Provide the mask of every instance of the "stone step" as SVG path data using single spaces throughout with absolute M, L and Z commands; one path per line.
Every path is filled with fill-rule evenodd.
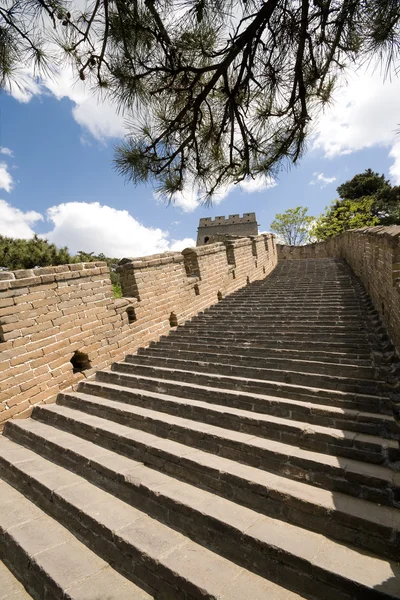
M 55 489 L 64 482 L 66 491 L 71 489 L 75 476 L 66 472 L 64 477 L 50 481 L 50 474 L 58 474 L 51 462 L 45 461 L 30 451 L 0 437 L 0 472 L 9 475 L 10 484 L 0 478 L 0 545 L 2 557 L 14 574 L 24 585 L 33 598 L 55 600 L 94 600 L 114 598 L 120 600 L 150 600 L 152 596 L 114 570 L 110 565 L 88 548 L 68 530 L 46 513 L 52 504 L 51 498 L 47 495 L 46 502 L 41 503 L 38 492 L 39 488 L 45 490 L 46 482 Z M 11 600 L 30 598 L 29 594 L 3 596 Z M 33 476 L 27 481 L 27 473 L 36 472 L 43 485 L 37 484 Z M 83 528 L 79 528 L 77 532 L 80 538 Z M 4 590 L 0 589 L 1 599 Z M 55 492 L 54 497 L 55 504 L 57 496 Z
M 241 317 L 246 315 L 246 313 L 256 314 L 272 314 L 283 315 L 290 314 L 294 307 L 278 301 L 274 303 L 257 301 L 235 300 L 228 296 L 223 301 L 204 309 L 199 315 L 223 315 L 236 314 Z M 306 305 L 299 308 L 299 313 L 305 317 L 310 316 L 312 317 L 321 315 L 322 316 L 341 315 L 348 318 L 363 318 L 367 314 L 376 314 L 372 311 L 366 311 L 360 306 L 349 306 L 344 305 L 332 306 L 327 306 L 322 303 L 319 305 Z
M 281 298 L 289 301 L 293 301 L 306 298 L 317 300 L 324 298 L 328 301 L 348 303 L 349 302 L 360 303 L 363 299 L 367 297 L 366 294 L 362 294 L 354 290 L 342 289 L 332 289 L 317 287 L 313 287 L 306 285 L 300 287 L 293 281 L 293 288 L 273 286 L 256 289 L 252 289 L 244 288 L 241 296 L 239 294 L 235 297 L 249 297 L 249 299 L 258 300 L 276 299 Z
M 367 312 L 365 307 L 358 301 L 325 301 L 323 297 L 313 300 L 309 298 L 290 300 L 279 297 L 267 299 L 264 295 L 263 299 L 259 299 L 248 297 L 243 297 L 243 299 L 234 298 L 227 296 L 220 302 L 213 305 L 209 308 L 204 309 L 204 312 L 211 312 L 216 309 L 227 310 L 231 309 L 244 310 L 247 308 L 255 310 L 269 310 L 272 312 L 276 309 L 285 311 L 296 308 L 300 310 L 305 310 L 313 312 L 317 312 L 323 310 L 330 312 L 354 312 L 357 314 Z M 368 307 L 368 312 L 373 311 L 373 307 Z
M 386 390 L 386 385 L 383 381 L 344 376 L 326 374 L 318 372 L 317 368 L 315 372 L 304 372 L 300 370 L 286 370 L 284 366 L 281 370 L 276 367 L 266 368 L 222 363 L 206 361 L 188 360 L 178 358 L 156 357 L 141 355 L 128 355 L 123 363 L 113 363 L 112 370 L 128 373 L 138 373 L 147 374 L 149 368 L 156 369 L 169 369 L 173 373 L 182 371 L 209 375 L 213 374 L 223 376 L 251 379 L 257 382 L 282 382 L 301 386 L 320 387 L 326 390 L 330 390 L 377 395 L 384 394 Z
M 369 334 L 369 330 L 364 323 L 354 324 L 349 325 L 340 323 L 325 324 L 311 320 L 299 322 L 294 318 L 283 321 L 275 320 L 271 323 L 260 324 L 249 322 L 230 321 L 230 331 L 239 333 L 244 332 L 272 332 L 277 331 L 281 332 L 290 331 L 294 333 L 308 332 L 312 334 L 339 335 L 361 336 Z M 198 320 L 194 320 L 188 322 L 180 327 L 186 330 L 194 330 L 203 331 L 208 329 L 208 323 Z M 216 319 L 212 329 L 216 331 L 220 330 L 225 331 L 229 320 L 226 322 Z
M 357 324 L 357 328 L 365 326 L 365 315 L 345 314 L 341 312 L 333 313 L 305 313 L 298 311 L 293 315 L 293 310 L 279 311 L 271 311 L 267 309 L 240 309 L 224 310 L 224 312 L 219 312 L 215 311 L 201 314 L 193 318 L 192 322 L 200 323 L 210 325 L 219 321 L 224 322 L 231 322 L 242 319 L 249 320 L 254 326 L 254 322 L 260 326 L 269 325 L 270 323 L 283 324 L 295 321 L 307 323 L 311 322 L 319 325 L 326 325 L 339 324 L 344 326 Z
M 189 328 L 196 327 L 203 329 L 210 328 L 223 329 L 229 326 L 233 325 L 232 330 L 258 330 L 267 331 L 292 327 L 301 331 L 307 330 L 316 331 L 325 330 L 329 333 L 345 331 L 352 332 L 371 331 L 373 327 L 361 320 L 356 321 L 355 319 L 347 320 L 330 318 L 320 319 L 315 318 L 305 319 L 295 315 L 283 317 L 272 315 L 268 317 L 253 317 L 250 315 L 242 316 L 245 323 L 238 325 L 239 320 L 234 320 L 234 314 L 223 318 L 218 316 L 208 317 L 206 316 L 193 319 L 190 324 Z
M 291 359 L 317 361 L 329 364 L 332 363 L 343 365 L 355 365 L 369 367 L 372 365 L 369 352 L 361 353 L 343 352 L 316 350 L 307 350 L 304 348 L 292 349 L 288 349 L 277 347 L 264 347 L 260 345 L 253 348 L 249 345 L 243 345 L 233 346 L 227 342 L 223 343 L 213 344 L 212 348 L 207 344 L 200 341 L 187 341 L 178 342 L 169 337 L 163 337 L 157 342 L 151 342 L 147 348 L 152 350 L 159 349 L 167 354 L 177 352 L 203 353 L 211 350 L 216 353 L 233 356 L 237 353 L 242 356 L 256 361 L 260 359 L 265 360 L 270 358 L 274 359 L 285 358 Z M 138 354 L 144 352 L 146 348 L 139 348 Z
M 147 375 L 142 375 L 138 372 L 124 372 L 120 370 L 105 370 L 97 372 L 96 377 L 97 381 L 181 396 L 182 392 L 186 397 L 195 399 L 207 393 L 213 394 L 216 390 L 223 394 L 227 391 L 245 392 L 250 396 L 254 394 L 265 396 L 271 395 L 275 397 L 314 403 L 370 412 L 376 412 L 392 415 L 392 406 L 389 398 L 363 394 L 355 394 L 338 391 L 272 382 L 268 385 L 260 385 L 266 383 L 259 380 L 248 380 L 241 378 L 206 375 L 199 373 L 194 373 L 192 378 L 190 372 L 181 376 L 176 369 L 170 377 L 169 371 L 164 369 L 157 370 L 157 376 L 153 370 L 147 370 Z
M 164 600 L 239 600 L 247 596 L 259 600 L 274 598 L 281 600 L 297 600 L 302 597 L 264 578 L 269 573 L 287 587 L 291 585 L 309 590 L 314 585 L 315 592 L 333 600 L 332 586 L 339 599 L 348 600 L 353 590 L 360 586 L 374 598 L 384 598 L 381 593 L 375 594 L 373 587 L 381 583 L 391 562 L 371 555 L 364 558 L 360 552 L 346 547 L 342 560 L 361 556 L 363 573 L 354 584 L 348 581 L 345 566 L 330 565 L 331 560 L 323 559 L 326 553 L 330 556 L 338 544 L 311 532 L 303 532 L 297 527 L 285 523 L 283 531 L 280 522 L 237 505 L 237 509 L 223 516 L 218 501 L 209 507 L 210 519 L 221 523 L 230 539 L 226 544 L 224 535 L 209 537 L 207 529 L 203 526 L 203 536 L 210 539 L 209 544 L 220 548 L 221 553 L 232 555 L 243 563 L 248 557 L 239 553 L 237 540 L 246 540 L 249 555 L 254 561 L 254 570 L 263 572 L 261 576 L 199 544 L 160 521 L 92 484 L 84 478 L 6 439 L 10 447 L 2 443 L 1 466 L 3 476 L 25 494 L 32 501 L 51 515 L 55 514 L 61 523 L 85 541 L 100 557 L 94 556 L 98 564 L 104 563 L 103 559 L 116 564 L 122 573 L 136 579 L 149 589 L 153 589 L 155 597 Z M 318 542 L 324 546 L 322 563 L 318 565 L 311 555 Z M 79 596 L 90 598 L 122 598 L 115 588 L 108 597 L 104 588 L 98 596 Z M 58 567 L 63 573 L 66 566 L 54 548 L 53 562 L 58 558 Z M 308 541 L 309 547 L 297 550 L 294 545 L 301 540 Z M 39 532 L 37 543 L 51 532 L 50 528 Z M 137 462 L 126 476 L 135 477 Z M 79 559 L 71 545 L 71 557 L 76 563 Z M 196 506 L 199 516 L 203 509 L 201 500 Z M 368 573 L 373 567 L 376 573 L 372 578 Z M 140 597 L 132 594 L 124 597 L 132 599 Z M 23 460 L 14 457 L 16 449 Z M 281 533 L 281 542 L 274 546 Z
M 19 581 L 5 565 L 0 559 L 0 600 L 32 600 L 32 596 L 27 592 L 23 586 Z
M 226 390 L 222 392 L 205 388 L 202 394 L 199 389 L 199 400 L 191 400 L 183 393 L 182 397 L 138 389 L 123 387 L 91 380 L 81 381 L 78 387 L 79 392 L 123 402 L 175 414 L 175 403 L 182 401 L 192 407 L 194 413 L 197 408 L 200 412 L 210 405 L 216 409 L 216 406 L 241 409 L 252 414 L 259 413 L 288 419 L 292 419 L 312 424 L 348 430 L 399 440 L 399 428 L 393 416 L 359 411 L 296 401 L 283 398 L 277 398 L 270 396 L 241 393 Z
M 81 403 L 81 410 L 123 424 L 148 432 L 154 431 L 162 437 L 167 437 L 199 447 L 204 443 L 205 447 L 212 448 L 213 444 L 232 446 L 232 432 L 237 432 L 240 437 L 233 436 L 234 442 L 239 439 L 244 443 L 248 441 L 255 449 L 263 444 L 263 440 L 271 440 L 294 445 L 300 448 L 338 456 L 342 456 L 376 464 L 393 464 L 400 458 L 398 441 L 393 439 L 304 423 L 264 414 L 255 414 L 241 409 L 214 407 L 208 404 L 203 405 L 203 410 L 194 411 L 189 401 L 175 400 L 177 414 L 142 407 L 97 396 L 93 396 L 79 392 L 59 394 L 58 403 L 78 410 Z
M 359 378 L 366 379 L 374 379 L 375 375 L 375 370 L 371 365 L 345 364 L 313 360 L 307 360 L 299 358 L 271 357 L 260 357 L 248 356 L 241 354 L 240 350 L 236 348 L 236 353 L 232 354 L 216 351 L 212 348 L 213 351 L 191 351 L 180 349 L 167 350 L 163 347 L 140 348 L 137 355 L 147 357 L 158 357 L 173 360 L 178 359 L 190 361 L 207 362 L 225 364 L 237 367 L 244 366 L 254 368 L 264 368 L 280 370 L 295 371 L 333 375 L 340 373 L 341 377 Z
M 308 308 L 312 308 L 320 304 L 329 309 L 333 307 L 340 306 L 357 310 L 361 308 L 369 307 L 373 306 L 368 295 L 357 292 L 345 293 L 332 293 L 321 291 L 317 292 L 306 289 L 294 293 L 292 290 L 282 291 L 266 288 L 256 291 L 247 289 L 241 294 L 230 294 L 225 297 L 223 304 L 218 303 L 218 306 L 229 305 L 245 305 L 247 300 L 252 304 L 264 305 L 275 304 L 279 307 L 279 299 L 282 303 L 282 306 L 289 305 L 296 303 L 303 303 L 306 299 L 311 301 Z M 327 303 L 322 303 L 324 298 Z
M 41 422 L 25 421 L 15 423 L 6 433 L 11 439 L 85 478 L 121 499 L 172 526 L 181 530 L 190 518 L 192 523 L 189 529 L 197 541 L 203 541 L 203 528 L 217 535 L 223 533 L 224 521 L 218 520 L 216 529 L 210 508 L 218 504 L 221 516 L 235 512 L 237 518 L 244 517 L 239 506 L 246 506 L 270 517 L 294 524 L 395 560 L 400 557 L 400 511 L 394 508 L 385 507 L 341 494 L 334 495 L 300 482 L 294 482 L 272 474 L 263 474 L 249 467 L 237 469 L 232 461 L 216 457 L 214 467 L 222 478 L 224 466 L 229 469 L 225 475 L 231 478 L 231 490 L 227 499 L 228 486 L 219 489 L 219 498 L 214 495 L 214 489 L 204 490 L 198 487 L 202 482 L 198 481 L 196 487 L 110 451 L 106 452 L 102 448 L 71 434 L 59 431 Z M 257 488 L 257 494 L 252 493 L 252 488 Z
M 353 341 L 346 339 L 342 341 L 329 340 L 329 344 L 324 340 L 304 340 L 294 339 L 287 336 L 271 335 L 262 337 L 257 339 L 253 336 L 248 336 L 246 340 L 232 342 L 232 337 L 229 337 L 229 330 L 224 336 L 222 332 L 215 334 L 203 334 L 203 336 L 194 336 L 182 329 L 176 329 L 170 331 L 168 335 L 160 338 L 161 342 L 184 343 L 206 343 L 208 347 L 207 339 L 212 336 L 212 345 L 228 344 L 232 348 L 244 346 L 251 348 L 264 349 L 276 349 L 301 350 L 310 349 L 310 351 L 316 350 L 325 352 L 330 351 L 338 352 L 343 355 L 355 354 L 369 357 L 371 354 L 371 347 L 366 341 L 362 341 L 357 339 Z
M 248 330 L 234 331 L 225 327 L 225 329 L 213 328 L 213 330 L 204 328 L 201 330 L 199 329 L 180 326 L 175 331 L 171 331 L 170 335 L 175 336 L 174 334 L 195 339 L 197 337 L 201 339 L 221 339 L 229 340 L 233 343 L 243 343 L 244 341 L 253 343 L 268 342 L 269 340 L 287 342 L 296 344 L 300 341 L 315 342 L 323 342 L 323 348 L 333 347 L 333 344 L 338 344 L 344 347 L 351 347 L 372 348 L 369 339 L 369 335 L 365 332 L 354 332 L 350 333 L 342 332 L 330 333 L 327 331 L 308 331 L 296 332 L 291 329 L 286 329 L 274 330 L 272 327 L 270 331 Z
M 161 437 L 154 432 L 148 432 L 136 429 L 57 404 L 56 405 L 35 407 L 33 414 L 34 419 L 68 432 L 113 451 L 180 478 L 187 468 L 185 477 L 188 481 L 195 484 L 208 485 L 218 493 L 215 482 L 208 479 L 214 475 L 208 471 L 199 478 L 199 467 L 195 465 L 201 451 L 203 458 L 207 456 L 206 465 L 212 470 L 216 460 L 220 458 L 237 465 L 237 469 L 252 468 L 299 482 L 305 483 L 334 493 L 338 492 L 364 500 L 390 506 L 400 506 L 400 474 L 387 467 L 339 457 L 308 451 L 282 443 L 263 440 L 261 452 L 258 447 L 256 453 L 245 444 L 239 451 L 235 452 L 235 444 L 238 434 L 229 434 L 233 444 L 231 453 L 225 446 L 217 447 L 216 443 L 210 448 L 203 446 L 198 450 L 183 443 Z

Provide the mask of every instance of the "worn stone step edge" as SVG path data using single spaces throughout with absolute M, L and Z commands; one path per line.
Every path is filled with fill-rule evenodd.
M 217 354 L 216 360 L 187 358 L 176 355 L 169 357 L 162 354 L 149 352 L 126 356 L 125 362 L 134 365 L 151 365 L 157 367 L 174 368 L 199 372 L 204 372 L 231 376 L 242 376 L 254 379 L 273 381 L 282 381 L 310 385 L 316 378 L 321 387 L 332 389 L 341 389 L 345 387 L 354 387 L 355 391 L 367 388 L 370 393 L 374 392 L 378 393 L 387 391 L 387 383 L 374 377 L 365 377 L 365 370 L 358 371 L 351 376 L 347 374 L 343 375 L 336 374 L 338 369 L 333 373 L 327 373 L 319 370 L 319 364 L 315 361 L 309 366 L 310 370 L 302 370 L 303 363 L 292 361 L 290 370 L 286 364 L 280 365 L 274 364 L 266 366 L 262 365 L 256 366 L 237 363 L 234 358 L 227 362 L 220 362 Z M 375 374 L 368 371 L 369 376 Z
M 237 345 L 233 346 L 229 342 L 214 344 L 211 349 L 209 344 L 203 343 L 199 340 L 180 342 L 170 337 L 162 337 L 156 342 L 152 342 L 146 347 L 151 350 L 160 350 L 173 353 L 182 351 L 194 353 L 199 352 L 208 352 L 219 353 L 231 356 L 236 354 L 248 358 L 255 358 L 253 360 L 275 358 L 287 358 L 296 360 L 309 359 L 329 364 L 370 366 L 372 363 L 370 356 L 370 352 L 361 353 L 351 352 L 342 353 L 333 351 L 313 350 L 299 348 L 295 349 L 281 348 L 279 344 L 274 347 L 270 346 L 265 346 Z M 144 352 L 146 348 L 139 348 L 138 353 Z
M 316 362 L 328 365 L 332 365 L 355 367 L 374 368 L 373 362 L 368 354 L 360 355 L 359 359 L 356 354 L 348 354 L 344 356 L 338 352 L 327 352 L 315 350 L 308 350 L 302 349 L 292 350 L 278 347 L 272 348 L 253 347 L 248 345 L 233 346 L 227 342 L 226 344 L 220 343 L 210 347 L 210 345 L 197 340 L 178 343 L 178 341 L 166 338 L 162 338 L 156 342 L 153 342 L 146 347 L 142 347 L 137 350 L 138 355 L 149 351 L 154 351 L 168 353 L 172 355 L 175 353 L 186 353 L 191 356 L 196 355 L 220 355 L 232 358 L 236 356 L 242 359 L 264 362 L 285 359 L 292 361 Z
M 369 332 L 362 321 L 358 324 L 351 325 L 343 323 L 323 323 L 313 320 L 299 323 L 297 318 L 283 320 L 275 319 L 269 324 L 260 324 L 251 322 L 247 323 L 245 319 L 237 321 L 228 321 L 231 332 L 237 332 L 258 330 L 262 332 L 268 332 L 272 330 L 300 332 L 307 331 L 314 333 L 326 332 L 331 335 L 337 335 L 345 333 L 351 335 L 367 335 Z M 181 326 L 188 330 L 204 330 L 211 326 L 208 322 L 203 322 L 192 320 Z M 215 330 L 225 329 L 226 323 L 222 320 L 216 318 L 212 326 Z
M 192 323 L 205 324 L 211 325 L 219 322 L 234 324 L 235 320 L 245 321 L 251 321 L 250 325 L 255 326 L 268 326 L 271 324 L 284 324 L 296 321 L 306 325 L 329 326 L 342 326 L 351 329 L 357 329 L 364 326 L 365 318 L 362 314 L 356 317 L 352 315 L 346 318 L 339 314 L 320 315 L 316 314 L 310 315 L 306 315 L 293 311 L 282 313 L 274 311 L 269 314 L 267 311 L 248 311 L 244 310 L 217 312 L 198 315 L 192 319 Z
M 0 561 L 0 600 L 32 600 L 32 596 L 28 593 L 22 584 L 7 567 L 4 562 Z
M 241 343 L 244 341 L 256 342 L 261 340 L 266 342 L 278 339 L 280 341 L 288 341 L 298 343 L 299 341 L 316 342 L 323 342 L 324 347 L 329 347 L 333 343 L 348 347 L 355 344 L 371 347 L 369 338 L 371 337 L 366 332 L 357 336 L 343 333 L 331 335 L 321 333 L 309 332 L 277 331 L 268 332 L 264 331 L 257 332 L 241 331 L 220 330 L 210 331 L 209 329 L 193 331 L 188 328 L 184 329 L 182 325 L 176 332 L 180 336 L 184 336 L 192 338 L 196 335 L 204 339 L 221 339 L 230 340 L 234 343 Z M 172 329 L 170 334 L 176 333 Z
M 364 433 L 388 437 L 398 440 L 400 433 L 399 428 L 393 416 L 359 411 L 296 401 L 283 398 L 275 398 L 271 396 L 260 396 L 226 391 L 224 394 L 215 393 L 211 396 L 209 392 L 204 394 L 200 399 L 190 399 L 183 395 L 182 397 L 104 383 L 91 379 L 80 382 L 77 389 L 80 392 L 111 399 L 122 402 L 137 404 L 144 407 L 160 406 L 159 410 L 168 412 L 169 408 L 181 402 L 195 406 L 212 407 L 218 407 L 222 410 L 231 408 L 243 410 L 252 415 L 262 414 L 278 417 L 285 419 L 291 419 L 337 429 L 347 429 Z
M 240 445 L 253 447 L 255 453 L 266 441 L 277 442 L 316 452 L 351 458 L 375 464 L 394 464 L 399 455 L 399 444 L 397 440 L 358 433 L 333 429 L 280 418 L 260 415 L 258 422 L 252 414 L 247 418 L 247 428 L 244 424 L 246 411 L 241 411 L 243 423 L 240 430 L 233 427 L 234 421 L 229 422 L 228 414 L 217 410 L 212 411 L 211 407 L 207 405 L 201 419 L 194 420 L 187 416 L 181 416 L 148 408 L 143 408 L 137 405 L 123 403 L 98 396 L 93 396 L 79 392 L 59 394 L 58 403 L 77 409 L 82 405 L 82 410 L 134 428 L 149 432 L 158 431 L 161 436 L 179 440 L 183 439 L 189 444 L 200 448 L 202 442 L 212 448 L 214 444 L 222 445 L 239 450 Z M 223 416 L 225 417 L 223 425 L 219 424 Z M 209 423 L 214 415 L 214 423 Z M 261 428 L 263 420 L 266 426 Z M 181 410 L 186 406 L 181 404 Z
M 235 340 L 234 345 L 238 347 L 244 346 L 248 348 L 267 349 L 272 349 L 279 348 L 292 350 L 300 348 L 301 349 L 307 348 L 314 349 L 322 349 L 326 350 L 327 347 L 334 348 L 336 352 L 340 351 L 347 354 L 351 354 L 363 352 L 363 355 L 371 356 L 371 347 L 366 341 L 361 344 L 358 340 L 351 342 L 347 339 L 346 343 L 329 340 L 328 347 L 325 339 L 324 341 L 303 340 L 296 340 L 278 337 L 265 336 L 264 339 L 256 340 L 252 337 L 248 337 L 248 341 L 243 341 Z M 161 336 L 160 341 L 170 341 L 174 343 L 182 342 L 183 343 L 206 343 L 201 339 L 197 339 L 193 340 L 193 336 L 188 334 L 181 335 L 184 330 L 172 329 L 167 336 Z M 232 340 L 220 333 L 214 337 L 213 344 L 228 344 L 231 348 L 233 345 Z
M 32 596 L 38 600 L 48 599 L 55 600 L 82 598 L 85 593 L 93 597 L 93 593 L 106 593 L 112 590 L 116 597 L 126 600 L 149 600 L 154 597 L 115 571 L 103 559 L 96 555 L 63 526 L 39 508 L 38 503 L 34 504 L 18 491 L 21 481 L 12 487 L 4 481 L 0 479 L 0 555 L 7 565 L 27 589 Z M 3 455 L 5 438 L 0 438 L 0 460 L 3 465 L 6 460 Z
M 79 410 L 56 404 L 56 405 L 35 407 L 32 418 L 78 436 L 131 458 L 178 477 L 182 477 L 185 469 L 187 480 L 191 483 L 197 483 L 199 467 L 199 451 L 202 455 L 201 462 L 204 470 L 204 457 L 209 456 L 205 466 L 212 469 L 216 459 L 228 460 L 240 469 L 254 468 L 258 472 L 274 473 L 279 476 L 309 484 L 318 488 L 350 495 L 358 498 L 391 506 L 398 506 L 400 502 L 400 475 L 386 467 L 364 463 L 360 461 L 336 457 L 299 449 L 275 442 L 271 447 L 271 462 L 262 469 L 258 455 L 251 455 L 238 458 L 233 453 L 225 452 L 223 447 L 219 452 L 204 446 L 199 449 L 195 449 L 180 441 L 171 440 L 157 434 L 131 428 Z
M 308 403 L 339 406 L 365 412 L 374 412 L 378 411 L 383 414 L 392 415 L 392 405 L 388 399 L 362 394 L 352 394 L 329 390 L 328 391 L 285 384 L 277 382 L 268 389 L 261 386 L 257 389 L 253 386 L 247 390 L 243 381 L 232 378 L 208 378 L 200 375 L 191 381 L 186 376 L 174 379 L 166 377 L 160 377 L 151 372 L 146 375 L 107 369 L 96 372 L 96 380 L 101 382 L 112 383 L 126 387 L 132 387 L 180 396 L 184 395 L 190 398 L 197 398 L 200 390 L 200 394 L 217 392 L 223 394 L 227 391 L 235 391 L 241 394 L 282 398 Z
M 214 526 L 212 508 L 215 497 L 214 492 L 176 479 L 164 473 L 157 474 L 153 469 L 112 452 L 105 454 L 103 449 L 88 441 L 82 441 L 72 434 L 62 433 L 47 425 L 33 420 L 14 422 L 6 431 L 9 438 L 85 478 L 121 499 L 146 512 L 152 517 L 160 518 L 170 526 L 181 529 L 186 518 L 192 519 L 194 540 L 202 542 L 201 531 L 204 527 L 209 529 Z M 247 488 L 258 487 L 264 498 L 263 505 L 251 506 L 251 492 L 246 502 L 227 497 L 220 490 L 218 503 L 221 515 L 235 513 L 240 518 L 241 506 L 256 510 L 269 517 L 291 523 L 297 527 L 301 527 L 394 560 L 398 560 L 400 556 L 400 513 L 397 509 L 384 507 L 340 494 L 333 498 L 329 492 L 269 474 L 265 478 L 267 485 L 260 485 L 256 478 L 247 482 Z M 225 524 L 217 518 L 216 536 L 220 533 Z M 172 494 L 167 487 L 172 486 Z
M 266 357 L 255 357 L 243 355 L 238 348 L 236 353 L 226 353 L 210 348 L 200 351 L 192 351 L 183 349 L 171 351 L 169 356 L 163 347 L 148 347 L 146 348 L 140 348 L 137 353 L 140 356 L 160 357 L 172 360 L 176 358 L 192 361 L 196 360 L 203 362 L 209 361 L 215 363 L 228 364 L 232 366 L 239 367 L 243 365 L 247 367 L 256 368 L 283 369 L 289 367 L 288 371 L 295 371 L 302 370 L 303 372 L 318 373 L 324 373 L 332 375 L 336 373 L 340 372 L 342 376 L 348 375 L 351 377 L 362 375 L 362 379 L 375 378 L 375 370 L 372 363 L 368 365 L 348 364 L 331 362 L 331 363 L 320 360 L 276 356 Z M 126 357 L 135 356 L 128 354 Z
M 307 400 L 311 398 L 323 398 L 325 403 L 326 398 L 360 399 L 362 395 L 364 400 L 371 399 L 372 403 L 379 405 L 379 400 L 386 397 L 383 392 L 367 394 L 365 390 L 355 386 L 348 390 L 329 387 L 317 387 L 305 377 L 303 382 L 287 382 L 277 378 L 276 380 L 260 379 L 253 377 L 244 377 L 236 374 L 232 375 L 204 370 L 177 368 L 136 363 L 120 362 L 111 364 L 111 372 L 129 374 L 133 375 L 138 374 L 168 380 L 181 380 L 187 383 L 197 383 L 220 387 L 233 388 L 250 392 L 280 394 L 298 399 L 305 396 Z M 324 376 L 316 375 L 317 379 Z M 321 381 L 322 386 L 326 381 Z

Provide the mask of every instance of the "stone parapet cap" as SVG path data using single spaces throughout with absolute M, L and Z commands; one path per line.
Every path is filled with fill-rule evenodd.
M 172 252 L 168 251 L 166 252 L 142 257 L 130 258 L 123 258 L 119 263 L 117 269 L 118 273 L 126 269 L 135 269 L 135 270 L 152 267 L 174 263 L 178 263 L 184 261 L 182 253 L 178 252 Z
M 354 229 L 350 230 L 344 233 L 346 234 L 353 233 L 357 233 L 371 235 L 377 235 L 386 237 L 395 240 L 400 238 L 400 225 L 381 226 L 377 226 Z
M 117 310 L 120 309 L 126 308 L 130 306 L 133 307 L 137 306 L 139 304 L 139 300 L 137 298 L 133 297 L 123 297 L 114 300 L 114 305 Z
M 226 247 L 235 248 L 237 248 L 247 246 L 252 246 L 252 243 L 255 238 L 256 240 L 256 236 L 251 236 L 253 237 L 245 237 L 234 239 L 230 239 L 226 240 L 223 242 Z
M 216 242 L 214 243 L 208 244 L 191 248 L 187 248 L 182 251 L 182 256 L 187 256 L 191 254 L 195 254 L 197 256 L 204 256 L 214 254 L 220 252 L 225 252 L 225 242 Z
M 110 272 L 107 265 L 104 261 L 88 262 L 89 263 L 75 263 L 56 266 L 41 267 L 30 269 L 25 269 L 13 271 L 0 271 L 0 290 L 20 288 L 50 283 L 54 281 L 59 281 L 84 277 L 89 277 L 95 274 Z

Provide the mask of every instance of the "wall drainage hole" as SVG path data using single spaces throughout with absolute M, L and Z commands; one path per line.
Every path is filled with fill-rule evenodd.
M 178 322 L 176 314 L 173 312 L 172 311 L 169 318 L 169 322 L 171 327 L 175 327 L 178 326 Z
M 134 323 L 137 319 L 136 315 L 135 310 L 133 307 L 129 307 L 126 311 L 128 319 L 128 323 L 130 324 Z
M 73 373 L 79 373 L 91 368 L 91 362 L 87 354 L 83 352 L 79 351 L 75 351 L 70 361 L 73 367 Z

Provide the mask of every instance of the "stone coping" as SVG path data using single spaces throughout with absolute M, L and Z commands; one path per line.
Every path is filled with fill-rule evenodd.
M 107 264 L 102 261 L 95 261 L 97 262 L 75 263 L 70 264 L 12 271 L 0 271 L 0 290 L 14 289 L 16 288 L 27 287 L 55 282 L 83 277 L 88 277 L 109 272 Z

